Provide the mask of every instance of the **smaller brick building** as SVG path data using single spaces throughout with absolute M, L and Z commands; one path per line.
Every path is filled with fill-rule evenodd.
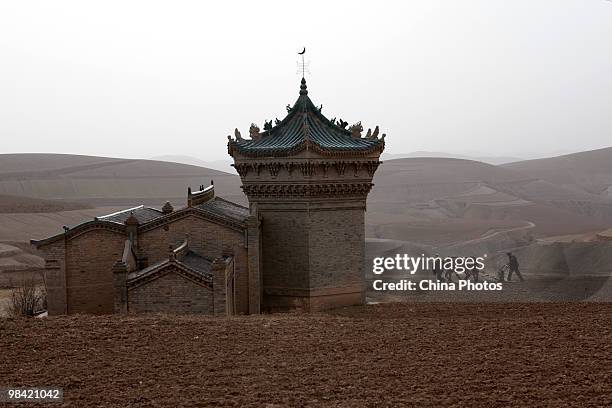
M 45 254 L 49 314 L 90 313 L 96 314 L 136 312 L 197 313 L 220 315 L 255 312 L 249 302 L 249 256 L 256 265 L 259 257 L 258 224 L 246 208 L 215 196 L 213 185 L 195 192 L 188 191 L 187 206 L 175 211 L 168 202 L 159 210 L 142 206 L 95 218 L 47 239 L 31 242 Z

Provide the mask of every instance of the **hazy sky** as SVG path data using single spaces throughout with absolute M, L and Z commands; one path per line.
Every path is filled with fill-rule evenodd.
M 285 116 L 285 106 L 297 99 L 300 77 L 296 73 L 297 51 L 306 45 L 311 74 L 307 75 L 309 94 L 327 117 L 340 117 L 351 123 L 361 119 L 366 129 L 378 124 L 387 136 L 388 153 L 403 153 L 418 150 L 457 152 L 484 152 L 497 155 L 539 155 L 612 146 L 612 1 L 599 0 L 451 0 L 339 2 L 303 2 L 73 1 L 2 1 L 0 5 L 0 153 L 52 152 L 146 158 L 166 154 L 183 154 L 207 159 L 226 158 L 226 137 L 236 126 L 246 135 L 250 123 Z

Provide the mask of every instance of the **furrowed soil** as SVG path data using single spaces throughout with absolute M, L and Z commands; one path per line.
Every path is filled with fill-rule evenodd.
M 0 386 L 58 386 L 64 389 L 64 405 L 78 407 L 266 406 L 270 407 L 307 406 L 311 407 L 414 406 L 436 407 L 445 406 L 519 407 L 532 406 L 612 406 L 612 303 L 537 303 L 532 304 L 384 304 L 342 309 L 333 312 L 316 314 L 280 314 L 226 318 L 157 315 L 141 316 L 78 316 L 0 320 Z

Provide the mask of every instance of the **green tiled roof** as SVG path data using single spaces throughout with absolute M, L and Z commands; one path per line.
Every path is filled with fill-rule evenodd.
M 243 139 L 239 137 L 235 140 L 230 139 L 228 147 L 231 155 L 235 151 L 245 155 L 254 156 L 263 156 L 286 155 L 300 151 L 309 146 L 321 152 L 337 153 L 344 152 L 366 152 L 384 149 L 384 140 L 376 137 L 364 138 L 354 138 L 350 131 L 327 119 L 309 98 L 305 80 L 302 80 L 300 95 L 293 107 L 289 108 L 287 116 L 275 126 L 260 133 L 257 139 Z

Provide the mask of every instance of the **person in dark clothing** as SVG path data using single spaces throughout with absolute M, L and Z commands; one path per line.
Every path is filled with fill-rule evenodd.
M 437 281 L 442 281 L 442 277 L 443 271 L 441 262 L 434 262 L 434 266 L 432 271 L 435 276 Z M 437 260 L 439 260 L 439 254 L 435 254 L 436 261 Z
M 454 272 L 455 272 L 453 268 L 450 268 L 446 269 L 445 267 L 444 272 L 444 280 L 449 283 L 453 282 L 452 277 Z
M 465 276 L 468 281 L 471 277 L 476 284 L 479 280 L 479 270 L 474 266 L 470 269 L 466 270 Z
M 510 252 L 507 253 L 508 259 L 508 264 L 509 270 L 507 280 L 510 281 L 513 273 L 514 271 L 519 278 L 522 283 L 524 280 L 519 270 L 519 264 L 517 259 L 515 255 L 514 255 Z

